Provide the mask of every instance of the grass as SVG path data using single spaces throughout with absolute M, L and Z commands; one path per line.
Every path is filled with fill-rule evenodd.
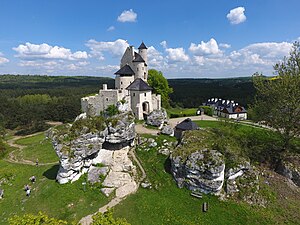
M 55 179 L 58 171 L 59 165 L 39 166 L 24 165 L 9 163 L 0 159 L 0 182 L 6 180 L 1 184 L 1 188 L 4 189 L 4 197 L 0 202 L 0 224 L 7 224 L 7 219 L 15 215 L 22 215 L 26 213 L 36 214 L 41 211 L 50 216 L 72 222 L 73 221 L 78 222 L 82 217 L 95 212 L 99 208 L 108 202 L 110 199 L 105 197 L 98 188 L 93 188 L 88 185 L 84 191 L 82 183 L 87 177 L 83 176 L 76 182 L 63 185 L 58 184 Z M 49 141 L 45 141 L 43 134 L 39 134 L 35 136 L 21 139 L 16 142 L 25 146 L 24 151 L 24 156 L 28 159 L 36 160 L 37 155 L 40 162 L 57 161 L 55 153 Z M 32 193 L 30 197 L 26 197 L 25 192 L 23 189 L 25 184 L 29 184 L 32 188 Z M 38 181 L 34 184 L 30 184 L 29 178 L 34 175 Z
M 170 118 L 181 117 L 192 116 L 196 116 L 196 114 L 197 108 L 170 108 L 166 110 L 168 111 L 167 112 Z
M 217 197 L 209 195 L 204 195 L 203 199 L 197 199 L 190 196 L 190 192 L 186 189 L 179 189 L 176 185 L 171 175 L 165 171 L 166 159 L 168 157 L 158 154 L 156 149 L 153 148 L 149 151 L 137 151 L 138 156 L 146 170 L 147 178 L 152 183 L 153 189 L 144 189 L 140 188 L 137 193 L 128 197 L 113 209 L 116 217 L 123 217 L 133 225 L 138 224 L 189 224 L 264 224 L 283 223 L 282 219 L 283 210 L 281 215 L 277 215 L 277 212 L 259 207 L 250 206 L 244 203 L 237 203 L 233 201 L 220 201 Z M 209 210 L 206 214 L 202 212 L 202 205 L 205 201 L 209 203 Z
M 22 158 L 26 160 L 29 160 L 34 162 L 38 159 L 40 163 L 45 163 L 56 162 L 58 161 L 58 157 L 57 157 L 50 140 L 46 139 L 44 133 L 40 133 L 40 134 L 30 137 L 20 139 L 15 142 L 17 144 L 27 146 L 21 151 L 17 151 L 19 155 L 17 155 L 18 158 Z

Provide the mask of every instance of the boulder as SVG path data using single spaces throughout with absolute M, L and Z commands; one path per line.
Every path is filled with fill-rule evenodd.
M 102 167 L 96 168 L 98 167 L 92 167 L 88 172 L 88 181 L 92 184 L 99 182 L 101 182 L 100 176 L 106 176 L 108 172 L 108 167 Z
M 150 125 L 159 127 L 168 121 L 167 114 L 166 110 L 162 108 L 161 110 L 155 110 L 150 113 L 147 117 L 147 119 L 146 123 Z
M 186 187 L 190 190 L 194 191 L 198 191 L 206 193 L 218 194 L 222 188 L 224 182 L 224 178 L 225 164 L 223 155 L 219 152 L 215 150 L 203 149 L 192 153 L 186 158 L 179 156 L 170 156 L 171 162 L 171 170 L 174 177 L 179 187 Z
M 276 170 L 278 173 L 286 177 L 292 181 L 293 183 L 299 187 L 300 187 L 300 154 L 286 154 L 281 161 L 278 166 Z
M 91 127 L 86 127 L 92 123 L 98 123 L 103 120 L 94 120 L 90 118 L 79 118 L 74 128 L 69 124 L 63 127 L 57 128 L 51 128 L 46 134 L 52 141 L 53 146 L 60 161 L 60 167 L 56 179 L 61 184 L 77 180 L 83 173 L 89 171 L 90 166 L 100 163 L 107 165 L 111 164 L 113 151 L 114 150 L 118 150 L 131 144 L 135 137 L 134 118 L 131 113 L 123 113 L 108 119 L 108 122 L 104 123 L 100 126 L 100 124 L 95 124 Z M 103 149 L 105 143 L 113 144 L 113 145 L 117 144 L 113 150 L 107 150 Z
M 174 136 L 174 130 L 170 125 L 166 125 L 164 126 L 163 126 L 161 130 L 161 134 L 169 135 L 170 136 Z

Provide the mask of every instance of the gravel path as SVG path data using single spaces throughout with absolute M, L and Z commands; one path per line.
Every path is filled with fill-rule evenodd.
M 113 207 L 120 203 L 120 202 L 126 198 L 126 196 L 122 197 L 123 198 L 117 197 L 113 198 L 110 202 L 98 209 L 99 210 L 95 213 L 88 215 L 82 218 L 79 222 L 79 224 L 84 225 L 89 225 L 91 224 L 93 220 L 92 217 L 98 212 L 105 213 L 108 209 Z M 142 178 L 141 176 L 140 181 L 144 180 L 146 178 L 146 174 L 144 169 L 141 164 L 137 158 L 134 153 L 134 149 L 136 148 L 132 148 L 129 152 L 129 154 L 133 159 L 136 163 L 140 169 L 142 173 Z M 139 182 L 135 189 L 133 189 L 130 192 L 131 194 L 137 191 L 137 190 L 139 186 Z M 133 186 L 131 187 L 133 188 Z
M 10 146 L 14 148 L 16 148 L 17 149 L 12 151 L 8 154 L 8 158 L 5 158 L 4 161 L 17 164 L 30 165 L 36 166 L 36 162 L 35 162 L 28 160 L 22 159 L 18 159 L 15 155 L 16 152 L 21 151 L 27 146 L 16 144 L 15 142 L 20 139 L 34 136 L 43 133 L 41 132 L 38 133 L 36 133 L 24 136 L 15 136 L 11 139 L 8 140 L 7 143 Z M 58 163 L 59 162 L 52 162 L 48 163 L 39 163 L 39 165 L 54 165 Z

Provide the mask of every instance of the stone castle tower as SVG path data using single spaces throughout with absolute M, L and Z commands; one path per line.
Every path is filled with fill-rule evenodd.
M 138 48 L 138 52 L 135 52 L 133 46 L 127 47 L 121 59 L 120 68 L 115 74 L 115 89 L 107 89 L 107 85 L 103 85 L 103 89 L 99 91 L 98 95 L 87 97 L 81 99 L 82 111 L 90 115 L 98 115 L 110 105 L 115 104 L 124 99 L 129 105 L 134 114 L 137 119 L 143 119 L 155 109 L 161 109 L 161 96 L 159 95 L 152 94 L 152 88 L 147 83 L 148 76 L 147 53 L 147 48 L 143 41 Z

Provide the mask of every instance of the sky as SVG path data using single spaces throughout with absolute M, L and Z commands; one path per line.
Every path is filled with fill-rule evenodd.
M 148 67 L 162 71 L 167 78 L 220 78 L 250 76 L 256 72 L 269 76 L 273 74 L 273 65 L 289 54 L 293 42 L 300 40 L 300 0 L 159 0 L 144 1 L 106 0 L 1 0 L 0 9 L 0 74 L 22 74 L 99 76 L 114 77 L 114 73 L 118 70 L 121 57 L 127 47 L 131 44 L 137 49 L 142 41 L 148 46 Z

